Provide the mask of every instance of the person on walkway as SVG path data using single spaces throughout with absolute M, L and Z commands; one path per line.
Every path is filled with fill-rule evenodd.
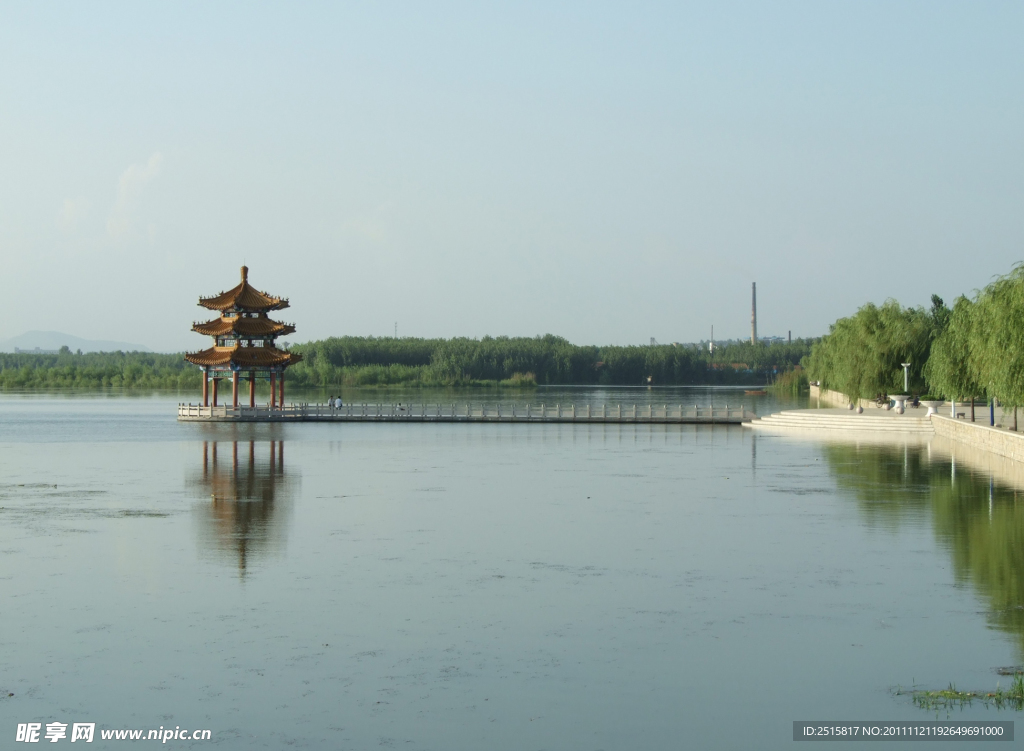
M 333 413 L 334 409 L 334 400 L 335 398 L 332 394 L 328 399 L 328 404 L 329 408 Z
M 336 410 L 340 411 L 341 410 L 343 405 L 340 395 L 338 397 L 337 395 L 335 402 L 334 402 Z

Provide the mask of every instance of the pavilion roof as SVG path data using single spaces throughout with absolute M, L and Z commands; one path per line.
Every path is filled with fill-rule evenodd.
M 282 323 L 266 318 L 219 318 L 206 322 L 193 324 L 192 330 L 201 334 L 213 336 L 222 336 L 231 334 L 246 337 L 277 335 L 287 335 L 295 332 L 294 325 Z
M 198 352 L 186 353 L 185 359 L 194 364 L 202 366 L 219 366 L 234 365 L 240 369 L 283 366 L 287 367 L 302 360 L 302 355 L 287 352 L 271 347 L 236 347 L 214 347 Z
M 247 280 L 248 267 L 241 266 L 241 283 L 230 290 L 208 298 L 200 298 L 198 304 L 209 309 L 223 311 L 234 309 L 257 311 L 279 310 L 289 307 L 288 300 L 271 296 L 252 287 Z

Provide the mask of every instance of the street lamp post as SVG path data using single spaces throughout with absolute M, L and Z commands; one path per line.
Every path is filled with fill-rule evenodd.
M 901 363 L 904 370 L 904 393 L 909 393 L 909 384 L 908 369 L 911 363 Z

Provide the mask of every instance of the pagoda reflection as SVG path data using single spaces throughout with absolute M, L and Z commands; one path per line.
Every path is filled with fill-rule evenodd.
M 209 500 L 196 506 L 201 551 L 234 561 L 241 576 L 245 576 L 252 563 L 284 550 L 286 524 L 298 478 L 285 471 L 284 441 L 256 442 L 204 442 L 202 446 L 202 468 L 188 482 L 196 494 Z

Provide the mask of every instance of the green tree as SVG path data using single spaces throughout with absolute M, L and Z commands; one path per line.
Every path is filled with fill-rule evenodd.
M 985 387 L 989 395 L 996 397 L 1006 406 L 1013 407 L 1024 405 L 1024 266 L 1018 265 L 1008 274 L 996 280 L 982 291 L 975 304 L 970 342 L 970 359 L 974 367 L 974 375 L 979 384 Z
M 810 377 L 819 380 L 824 387 L 840 391 L 853 401 L 873 396 L 879 392 L 898 393 L 904 391 L 902 362 L 910 362 L 909 377 L 911 391 L 922 391 L 925 385 L 922 371 L 927 361 L 936 325 L 935 317 L 921 308 L 904 308 L 893 299 L 879 306 L 870 303 L 860 308 L 854 316 L 839 319 L 830 328 L 830 333 L 816 343 L 807 362 Z
M 984 393 L 985 390 L 977 380 L 977 365 L 972 361 L 971 346 L 975 336 L 975 304 L 961 295 L 954 304 L 943 330 L 933 344 L 924 375 L 932 393 L 954 400 L 960 400 Z
M 936 336 L 942 333 L 945 329 L 948 323 L 952 311 L 946 306 L 943 299 L 935 294 L 931 294 L 931 309 L 930 313 L 934 322 Z

